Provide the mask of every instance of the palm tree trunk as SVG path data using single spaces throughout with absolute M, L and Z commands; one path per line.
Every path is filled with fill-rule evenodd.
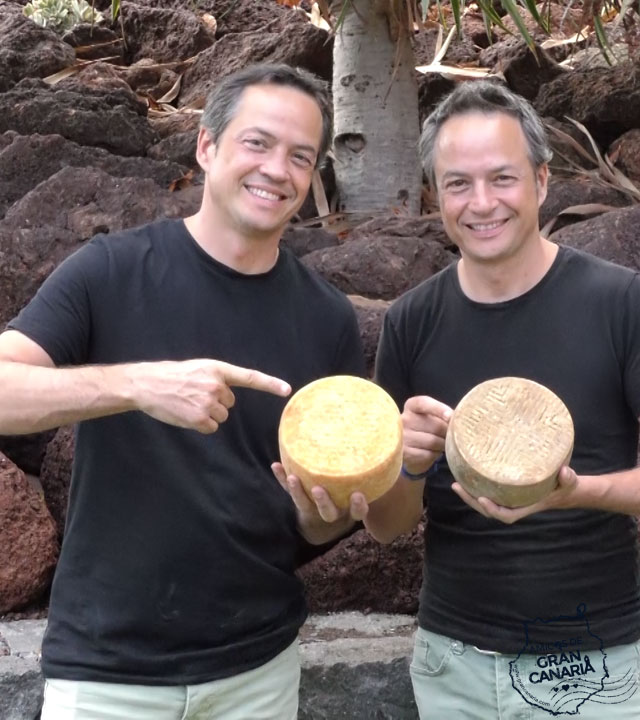
M 401 209 L 410 214 L 419 214 L 420 208 L 422 178 L 417 149 L 419 134 L 418 95 L 414 58 L 406 22 L 400 26 L 397 38 L 392 37 L 391 20 L 392 6 L 403 7 L 399 0 L 344 0 L 348 5 L 343 23 L 337 31 L 334 48 L 333 91 L 335 123 L 334 153 L 336 178 L 341 210 L 360 211 Z

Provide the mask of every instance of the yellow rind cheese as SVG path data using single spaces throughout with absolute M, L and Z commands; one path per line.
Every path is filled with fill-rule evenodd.
M 362 492 L 368 501 L 372 501 L 386 492 L 398 478 L 402 462 L 402 428 L 400 414 L 394 401 L 385 391 L 373 382 L 355 376 L 341 375 L 323 378 L 310 383 L 299 390 L 291 397 L 284 409 L 279 426 L 279 441 L 281 460 L 287 473 L 297 475 L 308 494 L 315 485 L 323 486 L 339 508 L 348 507 L 351 494 L 356 491 Z
M 484 496 L 503 506 L 516 508 L 538 502 L 556 487 L 558 471 L 571 460 L 574 438 L 573 422 L 566 406 L 551 390 L 536 382 L 518 377 L 503 377 L 486 381 L 471 389 L 458 404 L 449 423 L 445 445 L 447 462 L 455 479 L 474 497 Z

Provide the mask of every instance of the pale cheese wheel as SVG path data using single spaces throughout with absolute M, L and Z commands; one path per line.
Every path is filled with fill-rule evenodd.
M 573 424 L 569 411 L 557 395 L 539 383 L 519 377 L 503 377 L 486 381 L 471 389 L 457 405 L 448 426 L 445 447 L 448 464 L 455 479 L 474 497 L 484 496 L 503 506 L 512 507 L 525 506 L 539 501 L 556 487 L 558 473 L 561 467 L 569 462 L 573 450 L 574 434 Z
M 368 501 L 372 501 L 386 492 L 398 478 L 402 462 L 402 428 L 399 410 L 391 397 L 375 383 L 355 376 L 340 375 L 328 377 L 313 381 L 296 392 L 290 399 L 284 409 L 279 426 L 279 440 L 281 460 L 287 473 L 298 476 L 307 492 L 317 485 L 324 487 L 339 508 L 348 507 L 351 494 L 356 491 L 362 492 Z

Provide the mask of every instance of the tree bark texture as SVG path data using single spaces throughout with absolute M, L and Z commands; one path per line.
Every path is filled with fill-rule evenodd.
M 406 22 L 398 22 L 403 3 L 393 0 L 350 0 L 343 23 L 337 31 L 334 47 L 333 94 L 335 122 L 334 157 L 340 210 L 349 212 L 397 209 L 416 216 L 420 211 L 422 177 L 417 148 L 419 136 L 418 95 L 414 57 Z

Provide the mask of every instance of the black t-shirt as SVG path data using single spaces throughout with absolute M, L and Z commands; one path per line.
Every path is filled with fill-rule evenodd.
M 638 274 L 562 246 L 550 271 L 532 290 L 512 300 L 488 305 L 469 300 L 460 289 L 455 264 L 406 294 L 390 308 L 386 317 L 377 361 L 376 378 L 393 396 L 401 408 L 408 397 L 427 394 L 453 407 L 475 384 L 494 377 L 517 376 L 533 379 L 553 390 L 566 403 L 575 424 L 575 446 L 570 465 L 580 474 L 603 474 L 636 466 L 640 406 L 640 280 Z M 516 653 L 522 649 L 525 623 L 548 618 L 544 633 L 550 642 L 564 638 L 570 624 L 557 619 L 575 617 L 577 606 L 584 604 L 593 633 L 610 646 L 640 638 L 640 590 L 635 518 L 621 514 L 583 510 L 549 511 L 532 515 L 510 526 L 484 517 L 465 504 L 451 489 L 451 475 L 443 458 L 429 475 L 425 492 L 427 507 L 425 573 L 418 620 L 424 628 L 491 650 Z M 582 647 L 598 643 L 589 635 Z
M 66 532 L 52 590 L 48 627 L 43 645 L 43 667 L 46 677 L 149 684 L 191 684 L 233 675 L 268 661 L 292 642 L 306 615 L 301 584 L 293 574 L 301 548 L 292 501 L 272 475 L 269 464 L 279 459 L 277 427 L 286 398 L 235 387 L 236 402 L 227 420 L 213 436 L 174 427 L 136 411 L 79 423 Z M 99 364 L 207 357 L 257 369 L 288 381 L 294 390 L 317 377 L 341 373 L 364 374 L 364 364 L 355 314 L 347 298 L 282 249 L 274 269 L 261 275 L 243 275 L 213 260 L 192 238 L 182 221 L 168 220 L 112 236 L 98 236 L 61 265 L 11 325 L 46 349 L 57 365 Z

